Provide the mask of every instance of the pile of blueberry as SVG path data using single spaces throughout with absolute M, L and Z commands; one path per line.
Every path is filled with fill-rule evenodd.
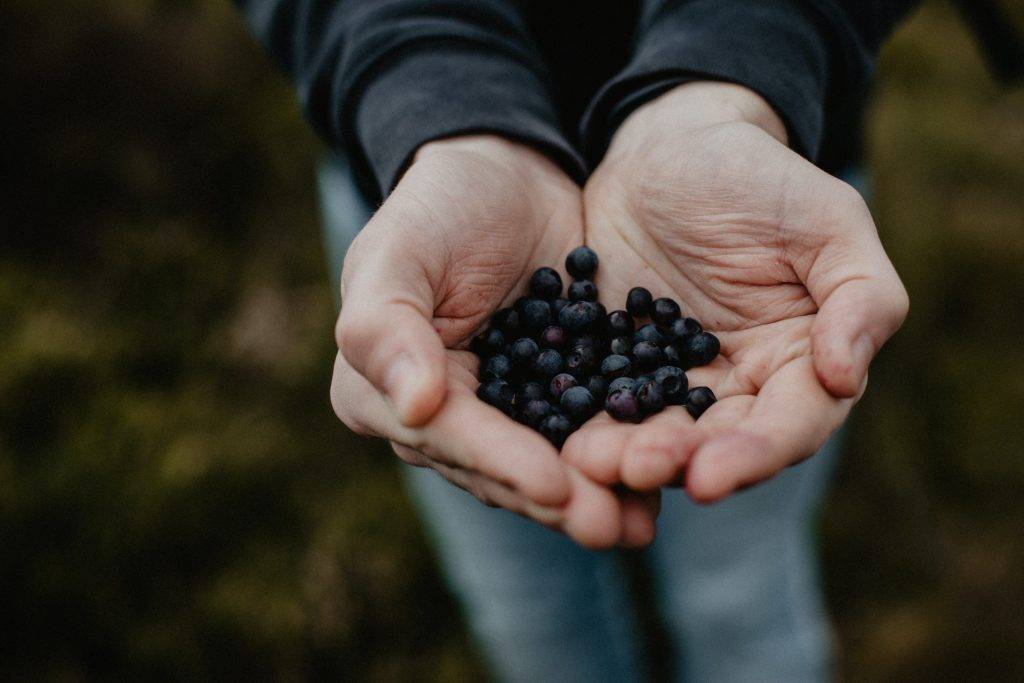
M 477 397 L 537 431 L 559 448 L 573 431 L 599 411 L 601 404 L 616 421 L 637 422 L 669 405 L 683 405 L 695 419 L 717 400 L 709 387 L 689 388 L 685 369 L 708 364 L 719 354 L 719 339 L 704 330 L 697 320 L 682 317 L 679 304 L 669 298 L 653 299 L 649 290 L 638 287 L 629 291 L 625 309 L 608 312 L 598 299 L 598 291 L 592 279 L 599 261 L 593 249 L 583 246 L 574 249 L 565 260 L 566 271 L 574 278 L 564 299 L 562 277 L 553 268 L 539 268 L 529 279 L 529 295 L 494 313 L 489 327 L 472 341 L 471 348 L 481 359 Z

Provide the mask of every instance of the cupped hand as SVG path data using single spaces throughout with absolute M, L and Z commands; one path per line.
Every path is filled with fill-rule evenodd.
M 529 276 L 538 267 L 562 263 L 566 253 L 583 241 L 581 190 L 543 155 L 494 136 L 476 136 L 432 142 L 422 147 L 395 190 L 352 244 L 342 272 L 342 310 L 335 330 L 339 349 L 330 393 L 338 417 L 355 432 L 387 438 L 402 459 L 414 465 L 429 467 L 489 505 L 503 507 L 560 530 L 586 546 L 643 545 L 653 537 L 658 495 L 617 495 L 568 466 L 544 438 L 475 398 L 477 358 L 463 348 L 494 311 L 524 293 Z
M 670 296 L 721 340 L 721 355 L 708 366 L 687 371 L 691 386 L 710 386 L 719 399 L 696 423 L 682 408 L 672 407 L 638 425 L 616 424 L 603 414 L 570 438 L 562 453 L 596 481 L 644 490 L 684 481 L 691 498 L 707 503 L 765 479 L 811 455 L 842 422 L 863 391 L 871 358 L 902 323 L 908 309 L 908 297 L 880 242 L 868 209 L 854 189 L 820 170 L 786 147 L 784 126 L 761 97 L 741 87 L 717 82 L 683 85 L 636 110 L 617 131 L 605 158 L 584 190 L 587 242 L 603 257 L 597 280 L 607 309 L 623 308 L 628 289 L 642 285 L 657 296 Z

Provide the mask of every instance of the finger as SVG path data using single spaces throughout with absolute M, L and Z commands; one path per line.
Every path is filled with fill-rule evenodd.
M 640 493 L 626 490 L 620 493 L 622 509 L 622 537 L 619 543 L 625 548 L 644 548 L 653 541 L 656 534 L 656 521 L 661 507 L 661 492 L 657 490 L 647 493 Z
M 908 296 L 879 239 L 869 210 L 855 190 L 844 185 L 830 214 L 834 235 L 815 257 L 805 277 L 808 289 L 819 309 L 811 334 L 815 369 L 822 384 L 836 397 L 845 398 L 854 396 L 863 384 L 872 358 L 903 323 L 909 308 Z
M 593 481 L 608 486 L 620 483 L 622 454 L 632 432 L 637 429 L 637 425 L 616 422 L 606 412 L 601 412 L 572 434 L 563 446 L 561 453 L 563 460 L 576 467 Z
M 686 490 L 695 501 L 706 503 L 718 500 L 739 489 L 761 481 L 813 454 L 845 418 L 853 404 L 853 399 L 838 399 L 830 395 L 818 381 L 810 357 L 802 357 L 787 364 L 770 378 L 756 398 L 747 401 L 749 409 L 746 415 L 738 414 L 743 410 L 742 401 L 725 401 L 716 404 L 701 418 L 700 426 L 712 434 L 691 457 L 686 472 Z
M 448 397 L 441 409 L 427 425 L 415 429 L 400 424 L 380 395 L 373 392 L 366 379 L 354 371 L 339 352 L 336 360 L 331 400 L 336 412 L 345 424 L 358 431 L 380 435 L 420 452 L 432 461 L 451 467 L 478 473 L 513 489 L 539 505 L 554 506 L 565 504 L 571 492 L 566 465 L 559 460 L 557 451 L 537 433 L 509 419 L 502 413 L 478 400 L 465 384 L 449 378 Z M 466 375 L 465 370 L 453 361 L 451 371 L 452 376 Z
M 559 527 L 564 517 L 562 508 L 539 505 L 501 484 L 478 474 L 434 462 L 433 468 L 449 482 L 465 490 L 486 505 L 505 509 L 549 527 Z
M 704 433 L 696 427 L 693 419 L 683 407 L 672 406 L 655 416 L 644 421 L 641 428 L 632 432 L 622 455 L 620 477 L 623 484 L 637 491 L 649 491 L 668 485 L 681 483 L 681 473 L 691 455 L 704 439 Z
M 838 397 L 851 397 L 857 393 L 867 374 L 870 362 L 883 345 L 898 329 L 905 319 L 908 309 L 907 295 L 894 270 L 889 277 L 873 277 L 848 281 L 836 288 L 822 304 L 812 329 L 812 346 L 816 372 L 820 380 L 831 393 Z
M 571 498 L 563 511 L 563 520 L 560 525 L 560 530 L 584 547 L 597 550 L 612 548 L 618 543 L 622 535 L 622 515 L 621 504 L 611 490 L 592 481 L 574 468 L 569 468 L 569 474 L 572 490 Z
M 434 297 L 432 284 L 416 253 L 402 253 L 403 249 L 414 249 L 407 240 L 395 248 L 393 240 L 381 245 L 376 236 L 389 228 L 376 222 L 389 220 L 383 210 L 367 227 L 366 241 L 354 243 L 343 273 L 344 296 L 336 330 L 338 348 L 352 367 L 369 381 L 373 388 L 386 396 L 400 423 L 410 427 L 422 425 L 436 413 L 445 397 L 445 351 L 443 343 L 432 324 Z

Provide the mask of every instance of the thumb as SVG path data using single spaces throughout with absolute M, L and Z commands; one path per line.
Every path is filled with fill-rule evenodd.
M 909 310 L 908 294 L 884 251 L 873 225 L 869 224 L 869 231 L 862 225 L 846 233 L 842 239 L 824 248 L 815 263 L 829 272 L 813 274 L 809 289 L 819 308 L 811 333 L 812 350 L 815 370 L 820 382 L 834 397 L 851 398 L 860 392 L 866 380 L 870 362 L 884 344 L 901 326 Z
M 399 421 L 407 427 L 421 426 L 432 418 L 444 401 L 446 386 L 446 358 L 444 345 L 432 324 L 434 302 L 433 291 L 427 276 L 421 269 L 395 267 L 402 261 L 387 257 L 384 249 L 376 249 L 365 259 L 366 249 L 347 264 L 343 279 L 342 309 L 335 330 L 339 350 L 351 366 L 387 398 Z

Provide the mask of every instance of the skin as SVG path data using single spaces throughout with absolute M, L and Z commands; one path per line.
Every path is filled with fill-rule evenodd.
M 336 328 L 338 348 L 330 396 L 337 416 L 356 433 L 388 438 L 398 456 L 407 463 L 432 469 L 487 504 L 505 508 L 563 532 L 586 547 L 641 546 L 653 539 L 660 497 L 658 493 L 617 492 L 583 475 L 537 434 L 475 398 L 477 359 L 464 349 L 494 311 L 521 296 L 534 269 L 564 262 L 565 254 L 584 241 L 581 190 L 542 154 L 493 136 L 472 136 L 432 142 L 421 148 L 397 187 L 350 247 L 342 273 L 342 308 Z
M 623 306 L 628 288 L 644 285 L 656 296 L 670 296 L 722 341 L 722 354 L 709 366 L 688 371 L 690 386 L 710 386 L 720 400 L 696 422 L 681 408 L 673 407 L 639 425 L 617 424 L 602 413 L 566 442 L 563 456 L 597 482 L 645 491 L 683 483 L 692 499 L 711 503 L 765 479 L 813 454 L 844 419 L 865 388 L 869 362 L 908 314 L 908 297 L 882 246 L 868 209 L 855 190 L 815 167 L 786 146 L 786 128 L 763 99 L 743 87 L 720 83 L 691 83 L 677 88 L 636 110 L 622 125 L 583 193 L 587 243 L 603 257 L 597 280 L 603 301 L 610 310 Z

